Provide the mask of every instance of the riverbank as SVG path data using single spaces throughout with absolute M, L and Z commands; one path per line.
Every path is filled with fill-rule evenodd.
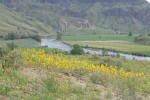
M 70 51 L 71 50 L 71 46 L 66 44 L 66 43 L 59 41 L 58 41 L 54 39 L 42 39 L 41 44 L 41 46 L 48 46 L 50 48 L 56 48 L 61 50 Z M 107 51 L 107 55 L 114 56 L 119 54 L 121 56 L 126 58 L 127 59 L 134 60 L 132 59 L 139 60 L 143 60 L 150 61 L 150 57 L 145 57 L 135 56 L 127 54 L 119 53 L 117 52 Z M 103 50 L 101 49 L 96 49 L 98 50 L 93 49 L 95 50 L 88 48 L 83 48 L 85 53 L 96 54 L 98 55 L 102 55 Z
M 64 43 L 72 45 L 77 44 L 81 44 L 79 45 L 85 48 L 100 49 L 102 49 L 108 51 L 119 53 L 131 54 L 132 55 L 139 56 L 150 57 L 150 47 L 148 46 L 143 45 L 139 45 L 131 43 L 121 42 L 104 42 L 106 41 L 102 42 L 91 42 L 75 41 L 63 41 Z
M 73 45 L 74 44 L 79 44 L 84 47 L 88 47 L 94 49 L 104 49 L 106 50 L 113 51 L 121 53 L 129 54 L 139 56 L 150 56 L 150 46 L 147 45 L 143 45 L 134 43 L 135 36 L 136 37 L 138 36 L 136 35 L 132 36 L 120 35 L 91 35 L 93 36 L 89 35 L 76 35 L 74 36 L 63 36 L 63 42 L 65 42 L 65 43 Z

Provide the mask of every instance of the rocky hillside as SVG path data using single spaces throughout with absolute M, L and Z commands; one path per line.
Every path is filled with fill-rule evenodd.
M 97 33 L 106 33 L 123 34 L 127 34 L 130 32 L 143 34 L 141 33 L 146 33 L 150 32 L 150 4 L 143 0 L 0 0 L 1 3 L 4 4 L 12 10 L 16 11 L 21 14 L 25 16 L 28 16 L 33 17 L 46 24 L 53 28 L 55 30 L 67 31 L 74 30 L 93 30 Z

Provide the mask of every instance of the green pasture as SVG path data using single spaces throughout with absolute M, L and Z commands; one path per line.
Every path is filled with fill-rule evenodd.
M 124 41 L 128 41 L 133 42 L 133 41 L 136 36 L 137 35 L 133 36 L 121 35 L 71 35 L 69 36 L 65 36 L 61 37 L 63 38 L 63 41 L 100 41 L 113 40 Z
M 0 39 L 0 46 L 7 44 L 8 43 L 12 43 L 10 42 L 16 43 L 14 44 L 20 47 L 39 47 L 40 45 L 40 43 L 32 39 L 25 39 L 11 40 L 4 40 Z

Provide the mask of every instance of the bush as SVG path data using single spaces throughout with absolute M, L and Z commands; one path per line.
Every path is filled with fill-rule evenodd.
M 108 54 L 108 53 L 104 48 L 102 51 L 102 56 L 107 56 Z
M 73 55 L 80 55 L 84 54 L 84 52 L 82 48 L 77 44 L 73 45 L 73 48 L 70 53 Z
M 29 37 L 31 37 L 31 38 L 39 42 L 41 42 L 41 37 L 38 35 L 33 35 Z
M 30 37 L 25 35 L 20 35 L 19 39 L 20 38 L 21 39 L 25 39 Z
M 18 33 L 20 34 L 14 33 L 9 33 L 5 36 L 5 40 L 11 40 L 20 39 L 24 39 L 29 38 L 29 36 L 24 34 Z
M 1 58 L 9 52 L 9 49 L 6 47 L 0 47 L 0 58 Z
M 7 47 L 11 50 L 13 50 L 18 46 L 16 45 L 15 45 L 12 41 L 11 43 L 7 43 Z
M 11 68 L 9 67 L 13 68 L 17 68 L 23 64 L 21 55 L 19 51 L 18 50 L 14 50 L 12 51 L 11 51 L 2 57 L 2 67 L 5 71 L 6 69 L 7 68 Z
M 3 35 L 0 35 L 0 38 L 3 38 Z
M 128 36 L 132 36 L 132 32 L 129 32 Z
M 146 45 L 150 45 L 150 37 L 149 36 L 141 35 L 137 37 L 135 37 L 134 42 L 137 43 Z
M 57 36 L 56 40 L 61 40 L 62 38 L 62 33 L 61 32 L 57 32 Z
M 61 54 L 62 52 L 62 51 L 56 48 L 54 48 L 50 51 L 54 54 Z
M 5 40 L 14 40 L 16 35 L 15 33 L 8 33 L 6 37 L 5 35 Z

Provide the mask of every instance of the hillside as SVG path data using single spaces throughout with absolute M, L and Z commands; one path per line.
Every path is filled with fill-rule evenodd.
M 0 5 L 0 34 L 3 35 L 8 34 L 6 33 L 12 32 L 16 33 L 16 32 L 20 34 L 40 34 L 42 33 L 43 35 L 52 34 L 55 32 L 51 31 L 53 30 L 49 28 L 40 22 L 39 22 L 36 20 L 30 17 L 24 17 L 16 13 L 17 12 L 12 11 L 6 7 L 5 7 L 2 5 Z
M 61 51 L 55 52 L 55 50 L 51 50 L 47 48 L 36 48 L 16 49 L 11 51 L 7 48 L 0 48 L 0 49 L 6 51 L 1 53 L 0 64 L 0 100 L 60 100 L 150 100 L 150 86 L 149 82 L 150 62 L 132 60 L 134 61 L 113 57 L 114 58 L 108 57 L 102 58 L 101 56 L 91 55 L 81 55 L 75 56 L 66 54 Z
M 150 4 L 143 0 L 65 0 L 65 2 L 62 0 L 10 0 L 0 0 L 0 2 L 4 4 L 8 7 L 17 12 L 25 16 L 28 16 L 33 17 L 46 24 L 50 26 L 55 30 L 60 30 L 70 34 L 71 33 L 79 33 L 94 34 L 98 33 L 111 34 L 127 34 L 130 32 L 134 33 L 134 34 L 138 33 L 142 34 L 143 33 L 149 33 L 150 31 L 149 26 L 150 28 Z

